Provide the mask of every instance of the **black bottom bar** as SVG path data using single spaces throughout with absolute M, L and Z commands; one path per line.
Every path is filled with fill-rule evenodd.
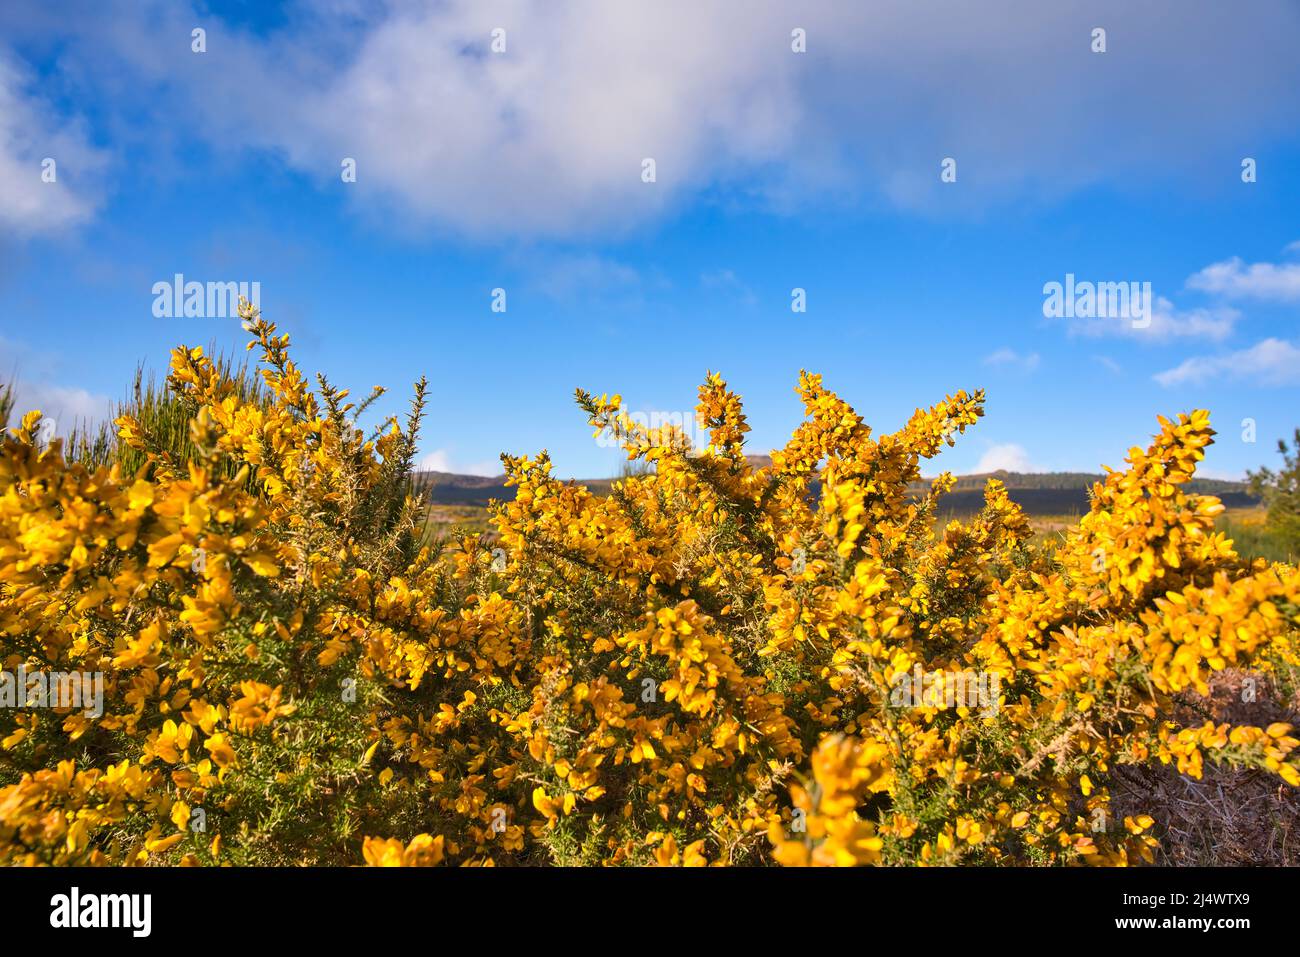
M 838 938 L 857 945 L 901 934 L 928 946 L 951 934 L 953 945 L 1029 932 L 1105 935 L 1157 943 L 1167 936 L 1196 934 L 1229 942 L 1244 932 L 1282 930 L 1292 919 L 1293 873 L 1287 870 L 1233 869 L 909 869 L 815 870 L 487 869 L 0 869 L 6 943 L 37 939 L 86 943 L 111 940 L 130 949 L 207 942 L 341 946 L 352 941 L 373 947 L 426 937 L 431 949 L 455 944 L 459 952 L 498 952 L 504 943 L 585 940 L 584 949 L 619 941 L 697 946 L 715 940 L 730 953 L 745 939 L 770 946 L 778 933 L 816 934 L 820 945 Z M 71 927 L 91 922 L 118 924 L 114 927 Z

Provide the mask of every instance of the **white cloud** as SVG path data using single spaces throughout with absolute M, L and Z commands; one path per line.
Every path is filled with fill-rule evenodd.
M 902 207 L 940 210 L 1030 191 L 1058 194 L 1148 157 L 1200 156 L 1175 144 L 1202 142 L 1206 131 L 1300 120 L 1292 100 L 1263 95 L 1300 76 L 1284 38 L 1260 36 L 1267 9 L 1248 19 L 1208 9 L 1188 18 L 1174 0 L 1124 7 L 1122 32 L 1141 57 L 1112 50 L 1103 72 L 1088 49 L 1093 12 L 1082 4 L 946 3 L 927 13 L 910 0 L 848 5 L 821 0 L 800 6 L 798 24 L 808 32 L 808 54 L 790 52 L 791 10 L 783 0 L 671 0 L 647 2 L 394 2 L 386 19 L 368 24 L 347 61 L 322 65 L 258 50 L 271 75 L 244 104 L 251 125 L 300 169 L 337 171 L 340 156 L 356 156 L 360 164 L 357 194 L 475 235 L 619 232 L 672 210 L 687 195 L 744 181 L 750 200 L 802 204 L 809 196 L 877 193 Z M 978 185 L 961 198 L 941 191 L 937 170 L 943 156 L 954 156 Z M 1109 131 L 1129 144 L 1121 158 L 1078 121 L 1103 102 Z M 1187 62 L 1187 48 L 1217 51 L 1213 82 Z M 285 115 L 257 109 L 267 88 L 287 89 Z M 491 29 L 507 28 L 507 53 L 486 52 Z M 658 182 L 641 182 L 641 161 L 656 159 Z M 1282 0 L 1260 0 L 1282 23 L 1289 14 Z
M 587 253 L 583 254 L 543 254 L 531 257 L 523 265 L 529 284 L 547 297 L 564 302 L 588 300 L 595 298 L 638 296 L 642 287 L 642 277 L 635 267 L 608 257 Z
M 60 382 L 65 376 L 57 353 L 38 351 L 0 335 L 0 384 L 10 387 L 14 401 L 9 425 L 14 426 L 29 411 L 40 410 L 45 417 L 55 422 L 55 434 L 65 437 L 75 428 L 96 426 L 113 415 L 114 402 L 107 396 L 98 394 L 81 387 L 65 385 Z
M 999 367 L 1013 367 L 1028 372 L 1037 368 L 1040 362 L 1040 357 L 1038 353 L 1031 353 L 1022 355 L 1011 349 L 1005 347 L 997 350 L 984 358 L 984 364 Z
M 701 274 L 700 281 L 704 288 L 728 293 L 745 305 L 752 305 L 757 302 L 757 297 L 753 290 L 730 269 L 720 269 Z
M 418 471 L 426 471 L 451 472 L 449 455 L 445 449 L 437 449 L 424 456 L 420 461 L 417 467 Z
M 776 57 L 744 34 L 723 45 L 735 19 L 720 7 L 669 15 L 653 4 L 511 2 L 489 5 L 454 0 L 442 4 L 396 3 L 386 20 L 368 25 L 349 61 L 324 71 L 308 63 L 306 73 L 267 65 L 271 85 L 292 91 L 275 110 L 250 116 L 257 138 L 281 151 L 301 170 L 336 170 L 342 156 L 357 159 L 356 198 L 414 218 L 439 222 L 471 235 L 564 235 L 622 231 L 669 208 L 683 194 L 709 184 L 725 169 L 776 160 L 794 145 L 799 106 L 794 94 L 795 57 Z M 505 25 L 507 52 L 489 52 L 491 30 Z M 643 182 L 643 159 L 655 162 L 655 182 Z
M 974 475 L 998 471 L 1003 471 L 1023 473 L 1041 471 L 1030 460 L 1028 453 L 1021 445 L 1010 443 L 993 445 L 985 452 L 976 464 L 973 470 Z
M 1300 263 L 1275 264 L 1266 262 L 1247 264 L 1239 257 L 1235 257 L 1206 267 L 1187 279 L 1189 288 L 1233 298 L 1245 298 L 1283 302 L 1300 301 Z
M 1113 374 L 1121 374 L 1122 368 L 1116 361 L 1109 357 L 1104 355 L 1097 355 L 1092 358 Z
M 436 449 L 422 457 L 416 466 L 416 471 L 430 471 L 487 477 L 494 477 L 502 474 L 501 463 L 488 461 L 459 465 L 452 461 L 449 451 L 445 449 Z
M 1248 379 L 1253 383 L 1265 385 L 1300 385 L 1300 350 L 1288 342 L 1274 338 L 1268 338 L 1247 349 L 1218 356 L 1192 357 L 1174 368 L 1157 374 L 1153 378 L 1165 387 L 1187 384 L 1197 384 L 1214 379 Z
M 1300 86 L 1292 0 L 1256 0 L 1249 18 L 1222 4 L 1159 0 L 1110 9 L 1112 48 L 1103 58 L 1089 52 L 1095 4 L 886 0 L 857 5 L 815 0 L 799 5 L 797 21 L 783 0 L 661 0 L 657 3 L 521 0 L 355 0 L 289 5 L 286 26 L 260 38 L 207 14 L 208 53 L 196 57 L 183 42 L 199 14 L 175 0 L 139 0 L 88 8 L 74 18 L 0 13 L 2 31 L 47 40 L 50 31 L 72 37 L 62 59 L 91 80 L 112 79 L 109 109 L 126 112 L 143 104 L 224 148 L 268 150 L 386 226 L 432 226 L 486 239 L 627 232 L 704 194 L 711 203 L 802 210 L 819 201 L 834 209 L 879 201 L 945 215 L 1014 199 L 1054 198 L 1111 177 L 1122 176 L 1215 177 L 1218 160 L 1199 145 L 1288 135 L 1300 121 L 1300 101 L 1275 92 Z M 959 189 L 939 184 L 938 162 L 947 155 L 959 160 Z M 795 24 L 807 30 L 807 53 L 791 53 L 790 32 Z M 342 158 L 358 160 L 357 183 L 340 183 Z M 488 51 L 491 30 L 506 28 L 506 53 Z M 658 182 L 641 182 L 641 160 L 656 159 Z M 1212 51 L 1213 70 L 1185 54 L 1190 49 Z M 1104 113 L 1108 136 L 1096 137 L 1093 120 Z
M 56 120 L 53 109 L 36 94 L 34 81 L 20 65 L 0 51 L 0 228 L 19 237 L 54 233 L 89 219 L 100 202 L 95 179 L 106 163 L 106 154 L 89 144 L 87 132 L 81 122 Z M 53 160 L 54 182 L 44 182 L 42 176 L 46 159 Z
M 1076 318 L 1068 320 L 1070 333 L 1092 337 L 1116 336 L 1151 342 L 1165 342 L 1176 339 L 1203 339 L 1213 341 L 1221 341 L 1229 336 L 1242 315 L 1238 310 L 1224 306 L 1179 310 L 1168 298 L 1157 296 L 1147 326 L 1137 326 L 1132 318 Z
M 14 406 L 9 425 L 14 427 L 28 411 L 38 409 L 54 423 L 54 434 L 66 438 L 75 428 L 94 427 L 112 414 L 113 402 L 106 396 L 98 395 L 81 388 L 63 386 L 47 382 L 27 382 L 20 379 L 13 384 Z

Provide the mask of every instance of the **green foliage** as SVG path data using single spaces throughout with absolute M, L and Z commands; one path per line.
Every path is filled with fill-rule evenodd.
M 119 440 L 114 420 L 127 414 L 138 421 L 156 447 L 149 452 L 164 453 L 177 465 L 183 466 L 202 457 L 190 439 L 189 424 L 198 407 L 192 398 L 168 388 L 150 372 L 147 377 L 143 366 L 137 366 L 132 387 L 125 398 L 116 404 L 107 419 L 92 423 L 77 423 L 69 432 L 64 442 L 63 455 L 68 462 L 83 465 L 92 471 L 101 466 L 121 465 L 125 474 L 136 475 L 147 463 L 150 455 Z M 232 385 L 232 393 L 241 403 L 250 402 L 266 405 L 267 394 L 264 383 L 246 364 L 217 354 L 212 361 Z M 15 383 L 0 383 L 0 429 L 16 424 L 15 416 L 28 410 L 16 408 Z
M 1229 514 L 1221 517 L 1216 523 L 1216 530 L 1224 533 L 1233 541 L 1234 549 L 1245 559 L 1261 558 L 1271 562 L 1284 562 L 1295 563 L 1299 554 L 1294 543 L 1286 540 L 1276 531 L 1271 522 L 1255 521 L 1239 518 Z
M 1294 431 L 1293 443 L 1289 448 L 1286 440 L 1278 440 L 1278 452 L 1283 458 L 1283 466 L 1277 472 L 1265 467 L 1256 472 L 1249 473 L 1251 491 L 1263 499 L 1268 508 L 1269 531 L 1281 547 L 1292 554 L 1300 550 L 1300 427 Z
M 14 409 L 15 400 L 12 383 L 0 383 L 0 429 L 7 428 L 10 422 Z

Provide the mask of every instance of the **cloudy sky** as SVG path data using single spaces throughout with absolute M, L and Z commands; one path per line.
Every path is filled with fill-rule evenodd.
M 362 391 L 379 382 L 392 388 L 384 411 L 401 411 L 411 381 L 427 373 L 432 392 L 423 453 L 430 468 L 493 473 L 499 452 L 552 451 L 561 474 L 610 475 L 617 453 L 596 444 L 571 398 L 574 387 L 623 394 L 631 410 L 666 413 L 689 409 L 706 370 L 720 370 L 747 401 L 756 452 L 781 444 L 801 415 L 793 388 L 801 367 L 815 371 L 881 430 L 960 387 L 988 389 L 988 416 L 940 462 L 949 469 L 1096 470 L 1145 440 L 1157 416 L 1207 406 L 1221 434 L 1206 471 L 1227 478 L 1274 459 L 1274 442 L 1300 424 L 1300 5 L 1291 0 L 1100 2 L 897 0 L 831 3 L 754 0 L 551 0 L 240 2 L 6 2 L 0 9 L 0 376 L 17 375 L 21 400 L 66 422 L 102 415 L 141 363 L 162 371 L 169 348 L 184 342 L 240 351 L 246 338 L 232 318 L 155 316 L 156 282 L 259 282 L 264 313 L 292 335 L 300 363 Z M 1107 315 L 1045 316 L 1044 285 L 1076 282 L 1151 284 L 1145 322 Z

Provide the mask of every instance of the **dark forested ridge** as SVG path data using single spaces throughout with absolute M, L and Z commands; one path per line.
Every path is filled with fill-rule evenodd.
M 1005 484 L 1012 499 L 1031 515 L 1068 515 L 1085 513 L 1089 506 L 1089 491 L 1093 484 L 1104 479 L 1104 474 L 1066 472 L 1044 473 L 996 472 L 957 476 L 955 488 L 942 498 L 940 511 L 945 514 L 969 514 L 979 511 L 983 504 L 983 491 L 989 478 L 997 478 Z M 465 505 L 483 507 L 492 499 L 503 501 L 514 498 L 514 489 L 504 486 L 504 476 L 487 477 L 437 472 L 421 472 L 416 475 L 417 485 L 425 491 L 431 503 L 441 505 Z M 1188 491 L 1218 496 L 1228 508 L 1253 507 L 1261 503 L 1248 492 L 1246 483 L 1211 479 L 1197 479 L 1188 484 Z M 614 479 L 574 479 L 597 494 L 607 493 Z M 929 479 L 912 485 L 911 491 L 919 497 L 929 486 Z M 768 456 L 749 456 L 754 466 L 763 467 L 770 463 Z

